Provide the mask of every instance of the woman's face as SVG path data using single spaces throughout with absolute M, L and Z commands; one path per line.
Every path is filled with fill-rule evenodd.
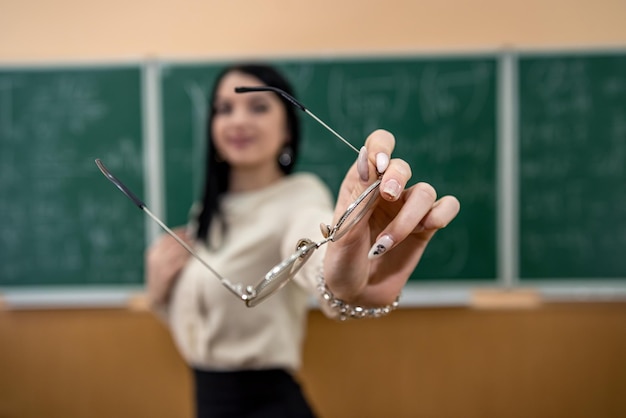
M 275 94 L 266 92 L 253 92 L 242 94 L 235 93 L 235 87 L 244 86 L 264 86 L 258 78 L 239 72 L 230 72 L 223 77 L 217 89 L 214 105 L 214 114 L 211 128 L 213 141 L 220 158 L 227 162 L 235 169 L 258 169 L 267 168 L 271 165 L 277 168 L 277 157 L 281 149 L 288 141 L 287 118 L 283 103 Z

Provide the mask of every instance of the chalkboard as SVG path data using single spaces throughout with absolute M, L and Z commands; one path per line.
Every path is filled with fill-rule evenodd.
M 141 66 L 123 65 L 98 68 L 88 66 L 39 68 L 0 68 L 0 285 L 4 288 L 62 286 L 80 286 L 141 283 L 143 279 L 144 225 L 142 214 L 119 193 L 100 173 L 93 161 L 98 157 L 133 189 L 141 192 L 143 188 L 141 82 Z
M 626 273 L 623 257 L 626 241 L 626 51 L 583 51 L 563 53 L 546 52 L 514 54 L 511 67 L 500 66 L 501 55 L 474 55 L 284 59 L 271 61 L 287 74 L 295 88 L 298 99 L 357 147 L 374 128 L 385 128 L 397 136 L 396 155 L 411 162 L 414 172 L 412 182 L 428 181 L 442 194 L 458 195 L 462 208 L 457 220 L 435 237 L 410 281 L 472 287 L 476 282 L 541 284 L 550 281 L 569 283 L 569 278 L 591 287 L 605 280 L 623 283 Z M 184 224 L 202 183 L 208 95 L 216 76 L 229 61 L 158 62 L 153 85 L 142 78 L 149 63 L 34 67 L 0 66 L 0 291 L 22 288 L 75 287 L 85 288 L 143 284 L 143 257 L 147 244 L 146 217 L 102 176 L 93 161 L 98 157 L 133 190 L 144 197 L 147 182 L 161 190 L 164 220 L 171 226 Z M 343 174 L 357 156 L 354 152 L 302 113 L 304 143 L 297 169 L 315 172 L 336 192 Z M 498 190 L 516 194 L 514 213 L 507 214 L 517 223 L 515 237 L 505 237 L 518 248 L 511 253 L 513 277 L 499 277 L 508 259 L 503 256 L 499 220 L 505 207 Z M 505 110 L 517 121 L 515 135 L 497 138 Z M 509 167 L 499 161 L 501 144 L 514 144 L 516 163 Z M 162 140 L 143 141 L 148 104 L 155 127 L 148 124 L 155 133 L 161 128 Z M 156 178 L 144 179 L 147 162 L 151 171 L 163 169 Z M 503 183 L 503 170 L 512 173 L 512 183 Z M 502 85 L 517 93 L 503 96 Z M 157 97 L 159 103 L 146 103 L 145 97 Z M 153 156 L 163 156 L 163 167 Z
M 522 280 L 557 279 L 610 279 L 626 277 L 626 106 L 626 53 L 617 53 L 524 55 L 519 58 L 519 98 L 520 220 L 520 276 Z
M 455 194 L 462 203 L 461 213 L 449 228 L 440 232 L 430 246 L 411 280 L 496 280 L 496 194 L 497 56 L 457 56 L 452 57 L 423 57 L 278 60 L 273 62 L 286 73 L 295 88 L 297 97 L 313 112 L 359 148 L 367 135 L 377 127 L 392 131 L 398 140 L 395 155 L 410 161 L 414 170 L 413 182 L 428 181 L 442 194 Z M 166 210 L 168 223 L 178 225 L 186 223 L 189 206 L 197 198 L 202 182 L 208 96 L 216 76 L 227 62 L 174 63 L 162 64 L 161 73 Z M 336 192 L 343 175 L 356 158 L 356 154 L 303 114 L 304 142 L 297 169 L 315 172 Z

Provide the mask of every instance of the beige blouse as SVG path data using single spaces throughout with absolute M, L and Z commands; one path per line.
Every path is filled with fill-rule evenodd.
M 232 370 L 282 367 L 295 371 L 300 367 L 302 343 L 305 335 L 306 318 L 310 295 L 317 295 L 316 284 L 326 246 L 322 246 L 303 267 L 293 281 L 255 307 L 249 308 L 228 290 L 196 259 L 191 258 L 174 288 L 166 316 L 174 339 L 182 355 L 191 366 L 211 370 Z M 333 200 L 327 187 L 313 174 L 297 173 L 285 177 L 270 187 L 256 191 L 225 195 L 222 208 L 228 227 L 226 236 L 220 238 L 218 222 L 212 222 L 211 233 L 217 248 L 209 250 L 205 245 L 197 244 L 195 250 L 218 272 L 233 283 L 256 284 L 275 265 L 294 252 L 299 239 L 308 237 L 318 242 L 322 237 L 319 227 L 320 223 L 332 223 Z

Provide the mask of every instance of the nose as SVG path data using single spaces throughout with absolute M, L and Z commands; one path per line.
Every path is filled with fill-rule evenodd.
M 247 123 L 249 120 L 249 115 L 247 111 L 244 106 L 235 106 L 232 110 L 229 120 L 232 123 L 236 125 L 243 124 Z

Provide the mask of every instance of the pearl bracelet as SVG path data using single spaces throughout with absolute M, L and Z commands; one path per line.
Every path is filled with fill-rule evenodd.
M 376 307 L 370 308 L 359 306 L 354 306 L 347 303 L 340 299 L 336 298 L 327 286 L 324 279 L 323 275 L 319 273 L 317 288 L 322 298 L 328 305 L 332 309 L 339 312 L 339 319 L 343 321 L 350 319 L 379 318 L 387 315 L 398 307 L 400 297 L 399 295 L 392 304 L 381 307 Z

